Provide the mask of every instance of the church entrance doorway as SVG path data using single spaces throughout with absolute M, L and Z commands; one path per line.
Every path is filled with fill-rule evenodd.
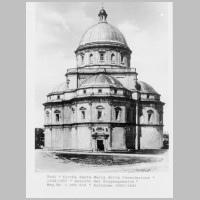
M 104 145 L 103 140 L 97 140 L 97 150 L 100 151 L 104 151 Z

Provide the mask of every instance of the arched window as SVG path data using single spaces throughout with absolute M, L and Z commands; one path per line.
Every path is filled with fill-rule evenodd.
M 118 121 L 121 119 L 121 111 L 122 111 L 120 107 L 116 107 L 115 110 L 115 120 Z
M 148 115 L 148 122 L 150 122 L 153 114 L 154 112 L 151 110 L 149 110 L 147 111 Z
M 89 59 L 89 63 L 92 64 L 93 62 L 93 54 L 90 54 Z
M 71 118 L 74 123 L 75 120 L 75 109 L 73 108 L 71 108 L 72 114 L 72 118 Z
M 100 62 L 104 62 L 104 53 L 100 53 Z
M 46 120 L 48 124 L 49 122 L 49 117 L 50 119 L 49 111 L 46 111 Z
M 124 64 L 124 55 L 121 54 L 121 63 Z
M 59 122 L 60 120 L 60 112 L 61 111 L 57 110 L 55 112 L 54 110 L 56 122 Z
M 81 63 L 83 66 L 84 62 L 84 55 L 82 53 L 81 58 Z
M 127 112 L 127 122 L 131 122 L 131 111 L 128 107 Z
M 86 108 L 82 107 L 80 109 L 81 114 L 81 118 L 83 121 L 86 117 Z
M 115 56 L 113 52 L 111 55 L 111 63 L 115 63 Z
M 102 120 L 103 116 L 103 113 L 104 107 L 100 105 L 101 106 L 98 106 L 96 107 L 97 111 L 97 118 L 98 120 Z

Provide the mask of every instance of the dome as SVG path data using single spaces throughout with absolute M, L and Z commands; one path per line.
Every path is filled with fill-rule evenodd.
M 138 83 L 140 87 L 140 92 L 145 93 L 159 94 L 154 90 L 154 88 L 153 87 L 146 83 L 141 81 L 138 81 Z
M 105 42 L 116 43 L 121 44 L 127 46 L 127 42 L 126 42 L 125 38 L 121 32 L 115 27 L 106 22 L 101 22 L 95 25 L 94 25 L 87 30 L 82 37 L 80 42 L 78 46 L 82 46 L 89 43 L 100 43 Z
M 83 81 L 79 87 L 79 88 L 88 87 L 111 87 L 124 88 L 122 84 L 115 78 L 114 77 L 103 74 L 96 74 L 98 75 L 91 76 L 85 80 Z
M 66 82 L 64 82 L 60 84 L 53 89 L 52 93 L 57 93 L 69 90 Z

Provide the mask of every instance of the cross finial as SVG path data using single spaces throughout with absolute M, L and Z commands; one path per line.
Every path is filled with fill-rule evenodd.
M 103 1 L 102 3 L 102 10 L 103 8 Z

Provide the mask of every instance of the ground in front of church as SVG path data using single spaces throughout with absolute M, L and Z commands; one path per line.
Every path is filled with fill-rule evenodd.
M 152 151 L 143 152 L 141 151 L 134 153 L 126 153 L 128 154 L 120 153 L 80 153 L 60 151 L 55 151 L 35 150 L 35 168 L 36 172 L 67 172 L 72 173 L 76 172 L 81 173 L 107 173 L 105 172 L 113 173 L 118 172 L 116 173 L 148 172 L 164 172 L 168 170 L 168 150 Z

